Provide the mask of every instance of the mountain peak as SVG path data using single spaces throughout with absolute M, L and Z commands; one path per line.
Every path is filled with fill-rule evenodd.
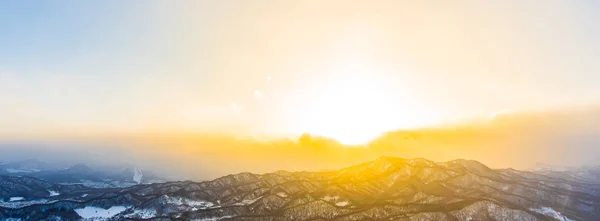
M 399 161 L 403 159 L 399 158 L 397 158 L 385 156 L 382 156 L 371 162 L 370 161 L 369 168 L 370 168 L 378 172 L 383 172 L 393 166 Z
M 80 164 L 76 164 L 70 167 L 65 170 L 67 172 L 85 173 L 88 173 L 93 171 L 93 170 L 83 163 L 78 163 Z
M 493 170 L 482 163 L 474 160 L 458 159 L 454 160 L 443 163 L 441 165 L 451 169 L 458 170 L 465 170 L 465 172 L 471 173 L 479 176 L 490 177 L 498 177 L 498 174 Z
M 436 165 L 436 163 L 422 158 L 406 159 L 396 157 L 386 156 L 381 156 L 373 161 L 358 165 L 351 168 L 363 170 L 369 170 L 376 173 L 381 173 L 385 172 L 389 170 L 396 169 L 404 166 L 419 167 L 431 167 Z

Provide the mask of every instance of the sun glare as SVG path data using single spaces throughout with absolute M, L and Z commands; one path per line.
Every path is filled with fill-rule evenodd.
M 364 64 L 353 62 L 340 68 L 336 68 L 330 73 L 329 77 L 325 77 L 311 100 L 300 109 L 302 113 L 295 116 L 303 116 L 297 124 L 301 125 L 301 133 L 307 132 L 332 138 L 344 144 L 351 145 L 359 145 L 367 143 L 386 131 L 406 126 L 415 122 L 404 122 L 398 125 L 398 120 L 404 118 L 408 115 L 412 115 L 411 119 L 416 119 L 420 116 L 414 113 L 397 113 L 399 100 L 390 99 L 396 95 L 391 93 L 384 73 L 380 70 Z

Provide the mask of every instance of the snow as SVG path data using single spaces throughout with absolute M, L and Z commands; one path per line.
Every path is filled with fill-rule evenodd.
M 395 172 L 397 173 L 393 173 L 395 174 L 391 176 L 393 177 L 392 180 L 394 181 L 398 179 L 398 176 L 399 178 L 402 174 L 399 172 Z
M 336 202 L 335 204 L 336 206 L 340 206 L 342 207 L 346 206 L 350 204 L 348 201 L 339 201 L 341 202 Z
M 136 183 L 140 184 L 142 180 L 143 175 L 142 171 L 139 168 L 135 168 L 134 171 L 133 179 Z
M 50 197 L 51 196 L 57 196 L 61 194 L 57 191 L 49 190 Z
M 192 220 L 194 221 L 217 221 L 223 219 L 231 218 L 234 216 L 224 216 L 220 217 L 213 217 L 209 218 L 197 219 Z
M 215 206 L 214 205 L 214 203 L 207 201 L 199 200 L 195 200 L 179 197 L 173 197 L 165 196 L 166 202 L 168 204 L 181 205 L 185 205 L 195 207 L 207 208 Z
M 18 201 L 24 200 L 24 197 L 10 197 L 9 202 Z
M 90 206 L 85 206 L 87 207 L 75 209 L 75 212 L 80 216 L 85 219 L 110 218 L 126 210 L 127 208 L 123 206 L 113 206 L 108 209 Z
M 560 221 L 574 221 L 561 214 L 557 211 L 550 207 L 542 207 L 540 208 L 530 208 L 531 211 L 544 215 L 552 217 Z
M 322 199 L 326 201 L 335 201 L 340 198 L 339 197 L 339 196 L 324 196 Z
M 386 164 L 383 170 L 384 171 L 391 167 L 391 164 Z
M 131 214 L 127 215 L 127 217 L 132 218 L 136 218 L 147 219 L 152 218 L 157 216 L 157 211 L 154 209 L 147 208 L 145 209 L 137 209 Z
M 233 204 L 235 205 L 247 205 L 252 204 L 262 198 L 262 196 L 259 197 L 254 199 L 245 199 L 238 203 Z
M 350 202 L 346 201 L 337 201 L 341 198 L 338 196 L 325 196 L 321 199 L 328 202 L 332 202 L 335 203 L 336 206 L 342 206 L 340 207 L 346 206 L 350 204 Z
M 49 201 L 46 199 L 37 199 L 39 200 L 21 201 L 14 201 L 4 202 L 0 201 L 0 207 L 13 208 L 13 209 L 18 208 L 20 208 L 33 205 L 36 204 L 44 204 L 56 202 L 57 201 Z

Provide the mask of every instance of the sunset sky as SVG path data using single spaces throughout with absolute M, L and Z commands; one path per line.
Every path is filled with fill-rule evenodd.
M 104 1 L 72 1 L 0 1 L 0 139 L 25 139 L 62 135 L 158 132 L 163 133 L 213 133 L 240 136 L 287 136 L 308 133 L 331 137 L 347 144 L 365 143 L 385 131 L 438 125 L 466 120 L 488 118 L 500 113 L 594 105 L 600 104 L 600 40 L 599 16 L 592 10 L 600 7 L 597 1 L 407 1 L 151 1 Z

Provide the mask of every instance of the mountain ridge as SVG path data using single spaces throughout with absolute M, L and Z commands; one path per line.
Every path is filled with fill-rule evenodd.
M 53 198 L 46 204 L 35 204 L 24 207 L 5 208 L 0 203 L 0 218 L 16 217 L 45 218 L 37 212 L 51 210 L 62 211 L 62 219 L 76 219 L 85 218 L 85 211 L 91 210 L 102 213 L 119 209 L 116 213 L 100 219 L 111 220 L 307 220 L 530 220 L 592 220 L 600 218 L 600 184 L 571 182 L 567 181 L 560 174 L 552 175 L 507 169 L 492 169 L 476 161 L 462 159 L 438 163 L 424 159 L 406 159 L 394 157 L 381 157 L 374 160 L 328 172 L 300 172 L 278 171 L 262 174 L 255 174 L 246 172 L 228 175 L 209 181 L 198 182 L 184 181 L 134 185 L 130 187 L 103 189 L 77 189 Z

